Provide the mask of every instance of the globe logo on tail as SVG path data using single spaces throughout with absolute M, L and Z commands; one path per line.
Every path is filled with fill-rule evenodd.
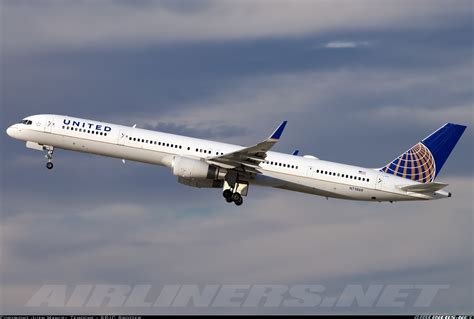
M 386 173 L 424 183 L 431 182 L 433 181 L 436 175 L 436 166 L 434 158 L 429 149 L 423 143 L 419 143 L 379 170 Z

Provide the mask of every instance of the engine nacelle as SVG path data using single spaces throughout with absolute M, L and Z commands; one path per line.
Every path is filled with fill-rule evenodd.
M 196 159 L 188 158 L 180 156 L 174 156 L 171 165 L 173 174 L 180 177 L 185 178 L 204 179 L 208 179 L 212 180 L 221 179 L 225 176 L 225 172 L 224 172 L 219 168 L 208 164 L 202 161 Z
M 185 185 L 198 188 L 222 188 L 224 184 L 224 180 L 218 180 L 202 179 L 188 178 L 178 177 L 178 182 Z

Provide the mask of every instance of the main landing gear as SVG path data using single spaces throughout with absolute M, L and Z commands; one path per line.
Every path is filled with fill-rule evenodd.
M 223 195 L 225 199 L 228 203 L 234 202 L 237 206 L 239 206 L 243 204 L 243 199 L 241 194 L 237 192 L 232 192 L 232 190 L 230 189 L 226 189 L 223 191 Z
M 228 203 L 234 202 L 238 206 L 243 205 L 243 196 L 247 196 L 249 183 L 248 182 L 239 180 L 237 174 L 230 172 L 226 176 L 223 187 L 223 196 Z
M 45 146 L 46 151 L 47 149 L 47 154 L 45 156 L 46 159 L 48 160 L 46 164 L 47 169 L 51 170 L 53 167 L 54 166 L 52 161 L 53 155 L 54 147 L 50 146 Z

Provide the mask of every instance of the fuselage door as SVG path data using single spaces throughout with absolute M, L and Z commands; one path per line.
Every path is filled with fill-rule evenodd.
M 379 173 L 376 178 L 375 184 L 375 188 L 379 190 L 383 188 L 384 182 L 384 175 L 383 173 Z
M 128 133 L 126 129 L 121 129 L 119 133 L 118 140 L 118 144 L 121 145 L 129 145 L 128 140 L 129 142 L 129 137 Z
M 45 119 L 44 128 L 44 132 L 50 132 L 52 131 L 54 126 L 55 126 L 54 117 L 48 116 Z
M 315 175 L 315 171 L 316 171 L 314 167 L 310 166 L 308 166 L 307 171 L 307 177 L 313 177 Z

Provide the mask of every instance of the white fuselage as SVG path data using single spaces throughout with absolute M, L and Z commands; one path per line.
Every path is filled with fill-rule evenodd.
M 77 151 L 128 160 L 165 166 L 169 166 L 171 156 L 177 155 L 190 158 L 201 159 L 232 152 L 242 148 L 241 146 L 154 131 L 59 115 L 36 115 L 28 117 L 32 124 L 14 124 L 7 129 L 8 135 L 17 139 L 67 150 Z M 442 198 L 447 196 L 446 192 L 440 191 L 429 194 L 412 193 L 401 190 L 399 185 L 419 184 L 414 181 L 381 172 L 379 170 L 348 165 L 311 158 L 269 151 L 265 160 L 260 166 L 262 174 L 258 174 L 248 183 L 257 185 L 273 187 L 329 197 L 345 199 L 373 201 L 399 201 Z

